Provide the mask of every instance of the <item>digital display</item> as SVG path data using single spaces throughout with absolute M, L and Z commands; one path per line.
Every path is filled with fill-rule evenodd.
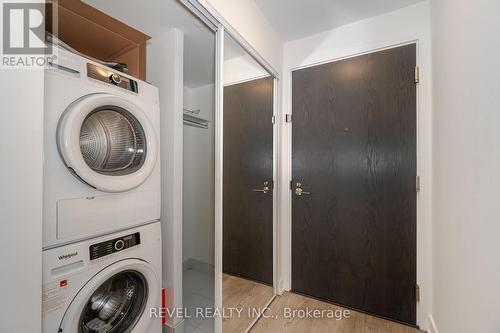
M 140 233 L 139 232 L 132 234 L 121 237 L 103 242 L 91 245 L 89 248 L 90 254 L 90 260 L 94 260 L 132 247 L 140 244 Z

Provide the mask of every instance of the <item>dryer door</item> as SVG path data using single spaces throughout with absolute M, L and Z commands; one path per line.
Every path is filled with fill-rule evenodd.
M 131 332 L 138 333 L 147 333 L 157 319 L 149 317 L 150 309 L 159 307 L 160 283 L 152 268 L 146 262 L 136 259 L 125 259 L 109 266 L 94 276 L 78 293 L 69 305 L 61 323 L 59 332 L 84 333 L 110 333 L 114 332 L 127 333 Z M 155 324 L 160 325 L 159 321 Z
M 92 94 L 81 98 L 70 105 L 64 113 L 59 122 L 58 131 L 58 147 L 66 165 L 83 181 L 96 189 L 106 192 L 123 192 L 137 187 L 147 179 L 155 167 L 158 150 L 156 137 L 153 127 L 146 115 L 138 106 L 122 97 L 109 94 Z

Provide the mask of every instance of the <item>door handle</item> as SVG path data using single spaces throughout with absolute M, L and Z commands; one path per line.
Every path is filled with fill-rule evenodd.
M 269 186 L 269 182 L 265 181 L 263 184 L 263 187 L 260 189 L 254 189 L 251 191 L 256 192 L 261 192 L 265 194 L 269 193 L 271 190 L 271 188 Z
M 311 195 L 311 192 L 304 191 L 300 188 L 296 188 L 295 191 L 295 195 L 299 196 L 306 195 Z
M 302 184 L 300 183 L 296 183 L 296 187 L 294 193 L 298 196 L 306 195 L 310 195 L 313 193 L 306 191 L 305 192 L 302 188 Z

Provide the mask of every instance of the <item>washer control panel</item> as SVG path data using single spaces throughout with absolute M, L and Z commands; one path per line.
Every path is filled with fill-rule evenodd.
M 87 77 L 112 85 L 137 93 L 138 91 L 138 86 L 137 81 L 128 78 L 110 70 L 106 68 L 97 66 L 93 64 L 87 63 Z
M 89 249 L 90 251 L 90 260 L 98 259 L 99 258 L 136 246 L 140 244 L 140 233 L 138 232 L 133 234 L 132 234 L 121 237 L 103 242 L 91 245 Z

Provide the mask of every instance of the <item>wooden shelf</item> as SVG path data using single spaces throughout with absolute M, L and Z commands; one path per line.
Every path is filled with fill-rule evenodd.
M 47 0 L 46 7 L 46 30 L 76 50 L 84 54 L 103 61 L 113 61 L 126 63 L 128 67 L 125 72 L 142 80 L 146 80 L 146 43 L 151 37 L 79 0 Z M 56 15 L 58 20 L 53 20 Z

